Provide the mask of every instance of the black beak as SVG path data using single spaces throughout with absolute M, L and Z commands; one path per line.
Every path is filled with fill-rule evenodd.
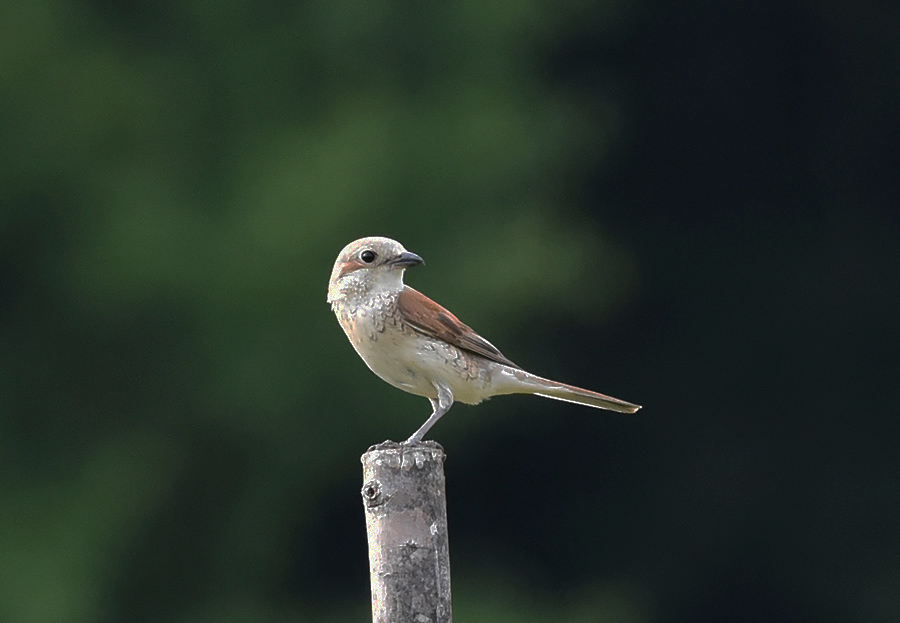
M 425 263 L 424 261 L 419 255 L 406 251 L 389 261 L 392 266 L 409 267 Z

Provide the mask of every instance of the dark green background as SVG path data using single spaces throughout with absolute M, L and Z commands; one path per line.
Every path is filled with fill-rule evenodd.
M 354 354 L 325 303 L 327 278 L 338 250 L 361 235 L 389 235 L 427 259 L 406 280 L 451 309 L 529 370 L 645 405 L 633 418 L 520 395 L 453 409 L 431 434 L 446 447 L 455 619 L 470 622 L 886 622 L 900 620 L 900 278 L 900 11 L 892 1 L 806 1 L 362 2 L 33 0 L 0 3 L 0 622 L 37 623 L 367 621 L 368 581 L 359 456 L 371 443 L 407 437 L 428 415 L 428 403 L 382 384 Z

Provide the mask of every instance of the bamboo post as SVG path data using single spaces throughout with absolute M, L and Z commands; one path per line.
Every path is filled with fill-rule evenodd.
M 449 545 L 447 528 L 443 448 L 435 442 L 427 441 L 409 446 L 389 441 L 372 447 L 361 457 L 365 482 L 361 491 L 365 510 L 369 549 L 373 623 L 451 623 Z

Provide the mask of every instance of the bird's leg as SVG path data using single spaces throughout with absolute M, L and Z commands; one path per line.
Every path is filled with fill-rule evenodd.
M 453 396 L 451 390 L 446 386 L 440 383 L 434 383 L 438 393 L 438 398 L 429 398 L 433 408 L 433 412 L 423 425 L 403 444 L 408 445 L 413 445 L 419 443 L 431 427 L 449 410 L 453 403 Z

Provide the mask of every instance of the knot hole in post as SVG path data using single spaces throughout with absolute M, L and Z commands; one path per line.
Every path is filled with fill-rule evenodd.
M 370 480 L 363 485 L 361 492 L 364 503 L 367 507 L 372 507 L 380 505 L 383 501 L 382 490 L 381 483 L 377 480 Z

